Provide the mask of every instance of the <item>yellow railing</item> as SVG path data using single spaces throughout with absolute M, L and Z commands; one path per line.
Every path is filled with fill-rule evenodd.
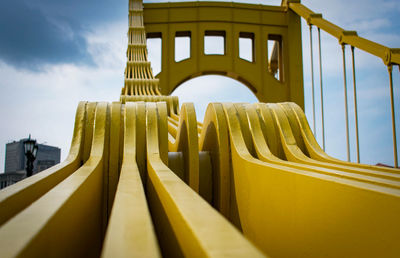
M 314 25 L 338 39 L 340 44 L 347 44 L 362 50 L 382 59 L 383 62 L 387 65 L 400 65 L 400 48 L 390 48 L 369 40 L 364 38 L 357 35 L 357 32 L 353 31 L 348 31 L 324 19 L 321 14 L 315 13 L 302 4 L 298 1 L 288 0 L 286 3 L 290 9 L 306 20 L 309 25 Z
M 320 29 L 337 39 L 342 48 L 343 58 L 343 69 L 344 85 L 346 128 L 347 160 L 350 161 L 350 146 L 349 127 L 346 72 L 345 47 L 347 45 L 351 46 L 352 62 L 353 84 L 355 118 L 356 148 L 357 162 L 360 162 L 359 145 L 358 116 L 355 61 L 354 48 L 359 49 L 380 58 L 387 67 L 389 75 L 390 96 L 391 104 L 391 113 L 393 142 L 394 166 L 398 167 L 397 141 L 396 132 L 396 124 L 394 102 L 394 96 L 392 72 L 394 64 L 400 66 L 400 48 L 390 48 L 364 38 L 359 36 L 356 31 L 348 31 L 324 19 L 321 14 L 315 13 L 299 2 L 301 0 L 283 0 L 282 4 L 303 18 L 309 26 L 310 32 L 311 66 L 312 100 L 313 114 L 313 128 L 315 133 L 316 129 L 315 120 L 314 70 L 313 59 L 312 30 L 312 26 L 317 27 L 318 32 L 319 54 L 320 81 L 321 99 L 322 127 L 322 138 L 323 146 L 325 147 L 323 98 L 322 75 L 321 46 L 321 42 Z

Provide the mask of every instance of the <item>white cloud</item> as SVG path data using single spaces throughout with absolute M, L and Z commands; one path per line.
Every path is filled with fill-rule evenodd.
M 368 20 L 364 20 L 364 19 L 359 22 L 354 24 L 354 29 L 358 31 L 373 31 L 375 30 L 389 27 L 391 24 L 388 18 L 374 18 L 374 19 Z
M 195 105 L 197 120 L 201 122 L 203 121 L 204 116 L 207 106 L 210 102 L 246 102 L 251 103 L 258 102 L 254 94 L 243 84 L 233 79 L 226 77 L 214 75 L 210 75 L 206 76 L 203 76 L 192 79 L 180 85 L 171 95 L 179 96 L 180 104 L 187 102 L 193 102 Z
M 95 66 L 84 66 L 67 64 L 61 65 L 46 66 L 39 72 L 17 69 L 4 63 L 0 63 L 0 115 L 5 122 L 2 125 L 0 137 L 0 165 L 4 162 L 5 143 L 27 137 L 29 133 L 40 142 L 46 142 L 51 145 L 57 146 L 62 149 L 62 160 L 66 157 L 69 147 L 72 134 L 76 108 L 79 101 L 118 101 L 120 90 L 123 86 L 123 73 L 126 60 L 125 53 L 127 41 L 125 36 L 127 29 L 126 21 L 95 28 L 87 36 L 89 52 L 94 58 Z

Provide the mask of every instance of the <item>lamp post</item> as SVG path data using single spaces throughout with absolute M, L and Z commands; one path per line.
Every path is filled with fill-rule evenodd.
M 26 165 L 27 177 L 29 177 L 32 175 L 33 171 L 33 163 L 36 158 L 37 153 L 38 149 L 38 145 L 36 144 L 36 140 L 30 138 L 32 137 L 29 134 L 29 138 L 23 142 L 24 146 L 25 155 L 27 159 Z

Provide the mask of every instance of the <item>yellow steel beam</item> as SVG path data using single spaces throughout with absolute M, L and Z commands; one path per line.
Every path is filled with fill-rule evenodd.
M 292 121 L 292 125 L 293 124 L 297 123 L 300 129 L 302 139 L 303 139 L 306 149 L 312 159 L 318 160 L 335 164 L 349 166 L 362 169 L 371 169 L 384 172 L 391 173 L 399 174 L 400 172 L 398 169 L 368 165 L 364 164 L 360 164 L 344 161 L 339 160 L 329 156 L 324 152 L 318 144 L 311 131 L 304 113 L 299 106 L 293 103 L 281 103 L 282 106 L 288 114 L 288 118 Z
M 183 103 L 181 108 L 179 120 L 179 124 L 175 133 L 175 141 L 170 143 L 169 146 L 170 146 L 169 151 L 174 152 L 183 152 L 185 172 L 183 180 L 194 190 L 199 193 L 199 159 L 198 136 L 198 132 L 197 125 L 196 116 L 193 103 Z M 171 125 L 172 134 L 174 132 L 173 125 Z
M 107 217 L 109 217 L 119 179 L 119 173 L 121 165 L 120 159 L 122 149 L 123 135 L 123 121 L 122 106 L 120 102 L 115 102 L 111 104 L 110 117 L 111 115 L 109 147 L 110 151 L 109 154 L 108 171 L 109 172 L 105 174 L 106 178 L 104 178 L 104 187 L 106 195 Z
M 225 256 L 240 257 L 262 257 L 263 255 L 221 216 L 190 188 L 165 165 L 160 158 L 158 140 L 159 142 L 158 129 L 157 108 L 155 104 L 149 103 L 147 107 L 146 115 L 147 119 L 147 159 L 149 179 L 147 186 L 147 194 L 151 210 L 153 214 L 158 214 L 154 218 L 155 224 L 163 254 L 173 257 L 182 256 L 200 256 L 221 257 Z
M 302 106 L 304 101 L 303 90 L 303 84 L 300 23 L 300 17 L 292 13 L 286 12 L 284 7 L 220 2 L 218 3 L 207 2 L 193 2 L 189 3 L 152 3 L 146 4 L 143 14 L 147 35 L 162 35 L 162 70 L 156 77 L 160 79 L 160 90 L 162 94 L 168 95 L 183 82 L 201 75 L 212 74 L 224 75 L 239 81 L 246 85 L 260 101 L 269 102 L 293 101 Z M 280 45 L 282 48 L 279 54 L 280 58 L 279 71 L 281 78 L 277 79 L 268 70 L 268 40 L 275 37 L 281 39 Z M 224 39 L 224 53 L 220 55 L 213 55 L 205 54 L 204 36 L 211 31 L 222 32 Z M 181 32 L 190 32 L 190 55 L 187 59 L 177 62 L 175 60 L 175 36 Z M 250 62 L 239 57 L 239 38 L 243 33 L 252 34 L 254 60 Z
M 136 120 L 136 160 L 139 170 L 142 181 L 142 182 L 146 182 L 147 178 L 146 167 L 146 119 L 145 115 L 146 105 L 144 102 L 136 102 L 136 115 L 137 113 Z
M 258 158 L 264 161 L 293 168 L 300 169 L 345 178 L 368 182 L 375 184 L 379 184 L 395 188 L 399 188 L 399 183 L 400 177 L 396 174 L 385 173 L 380 171 L 368 170 L 364 171 L 360 170 L 346 171 L 346 167 L 334 166 L 327 167 L 322 163 L 315 162 L 315 163 L 310 162 L 305 164 L 287 161 L 282 161 L 277 158 L 270 152 L 263 135 L 258 117 L 257 112 L 253 106 L 248 105 L 246 108 L 249 125 L 251 129 L 253 141 L 256 149 Z
M 168 150 L 169 152 L 168 145 L 169 145 L 167 136 L 168 134 L 167 107 L 165 103 L 161 102 L 157 102 L 156 105 L 158 112 L 159 119 L 158 122 L 158 129 L 159 141 L 158 139 L 159 147 L 159 151 L 160 157 L 164 164 L 168 166 Z M 146 128 L 148 126 L 146 121 Z
M 334 257 L 353 256 L 375 257 L 384 253 L 386 257 L 395 257 L 399 251 L 396 239 L 400 236 L 398 221 L 395 214 L 400 211 L 400 190 L 355 181 L 263 162 L 251 156 L 247 148 L 242 135 L 236 109 L 232 104 L 225 103 L 224 108 L 228 123 L 230 137 L 235 190 L 239 211 L 240 218 L 244 234 L 270 255 L 283 257 L 302 256 L 313 257 L 330 256 Z M 376 235 L 384 236 L 385 240 L 376 238 Z
M 289 8 L 302 17 L 310 24 L 315 25 L 331 35 L 338 39 L 340 44 L 348 44 L 355 47 L 367 52 L 382 59 L 382 60 L 386 65 L 393 64 L 400 64 L 400 53 L 399 49 L 392 49 L 382 45 L 359 36 L 355 33 L 351 33 L 328 21 L 322 18 L 322 15 L 315 13 L 302 4 L 300 3 L 290 2 L 288 4 Z
M 85 126 L 87 119 L 86 102 L 80 102 L 77 109 L 76 114 L 75 123 L 72 141 L 69 154 L 65 161 L 41 173 L 35 175 L 6 188 L 0 192 L 0 225 L 1 225 L 21 211 L 64 179 L 77 169 L 80 165 L 83 159 L 82 155 L 85 135 Z
M 136 112 L 137 103 L 127 103 L 125 107 L 124 116 L 124 149 L 121 173 L 110 220 L 108 226 L 102 253 L 102 257 L 160 257 L 159 250 L 150 215 L 147 205 L 143 186 L 138 167 L 136 163 L 136 121 L 137 117 Z
M 109 108 L 107 103 L 98 103 L 96 109 L 94 134 L 90 156 L 87 162 L 72 174 L 24 210 L 16 215 L 0 228 L 0 248 L 2 252 L 2 257 L 14 257 L 19 256 L 28 257 L 41 257 L 45 256 L 60 257 L 91 256 L 99 255 L 102 241 L 103 213 L 103 175 L 106 165 L 104 161 L 109 151 L 105 148 L 109 132 L 107 126 L 109 122 Z
M 338 176 L 339 174 L 343 177 L 347 177 L 362 181 L 398 188 L 400 188 L 400 178 L 398 173 L 385 173 L 377 171 L 359 168 L 350 167 L 343 165 L 327 163 L 311 159 L 303 152 L 305 149 L 298 146 L 299 141 L 296 140 L 293 132 L 297 130 L 291 130 L 295 127 L 290 126 L 288 119 L 282 109 L 278 104 L 265 104 L 270 107 L 274 116 L 274 119 L 278 129 L 284 151 L 287 159 L 294 162 L 307 164 L 307 165 L 336 170 L 340 170 L 340 172 L 335 172 Z M 299 129 L 295 134 L 300 134 Z
M 95 114 L 97 103 L 95 102 L 88 102 L 87 105 L 86 117 L 87 116 L 85 127 L 84 147 L 83 152 L 83 162 L 87 161 L 90 155 L 92 145 L 93 137 L 93 131 L 95 118 Z
M 223 215 L 232 221 L 235 225 L 239 226 L 240 224 L 238 221 L 234 222 L 232 218 L 230 208 L 231 188 L 230 186 L 232 181 L 230 175 L 229 146 L 228 131 L 225 119 L 224 119 L 222 110 L 220 106 L 214 106 L 213 104 L 209 104 L 204 119 L 204 130 L 202 130 L 199 139 L 199 151 L 208 151 L 211 155 L 212 161 L 212 185 L 204 186 L 200 184 L 200 195 L 203 188 L 212 187 L 211 193 L 212 191 L 213 200 L 212 205 Z M 221 109 L 220 111 L 215 110 L 217 109 Z

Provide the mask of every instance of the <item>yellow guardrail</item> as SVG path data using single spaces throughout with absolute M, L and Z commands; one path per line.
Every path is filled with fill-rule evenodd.
M 390 48 L 364 38 L 357 35 L 357 32 L 353 31 L 347 31 L 340 27 L 324 19 L 321 14 L 315 13 L 302 4 L 298 1 L 294 0 L 283 1 L 288 7 L 300 16 L 306 20 L 308 24 L 314 25 L 338 39 L 340 44 L 347 44 L 362 50 L 375 56 L 381 58 L 383 62 L 387 65 L 396 64 L 400 64 L 400 49 L 396 48 Z
M 321 46 L 321 42 L 320 29 L 337 39 L 342 48 L 343 60 L 344 93 L 345 99 L 346 142 L 347 146 L 347 160 L 350 161 L 350 144 L 349 121 L 347 89 L 346 55 L 345 54 L 346 44 L 351 47 L 353 81 L 354 98 L 356 146 L 356 150 L 357 162 L 360 163 L 358 116 L 356 81 L 356 74 L 354 49 L 356 48 L 380 58 L 387 67 L 389 76 L 391 115 L 392 125 L 394 164 L 395 167 L 398 167 L 397 141 L 396 128 L 396 121 L 394 103 L 393 74 L 393 65 L 400 65 L 400 48 L 390 48 L 364 38 L 357 35 L 357 31 L 348 31 L 322 18 L 322 14 L 315 13 L 300 3 L 300 0 L 283 0 L 282 5 L 289 9 L 304 19 L 308 23 L 310 31 L 311 76 L 313 127 L 313 132 L 316 133 L 315 103 L 314 84 L 314 66 L 313 49 L 312 26 L 318 27 L 319 60 L 321 103 L 322 133 L 322 140 L 323 148 L 325 148 L 324 108 L 322 69 Z

